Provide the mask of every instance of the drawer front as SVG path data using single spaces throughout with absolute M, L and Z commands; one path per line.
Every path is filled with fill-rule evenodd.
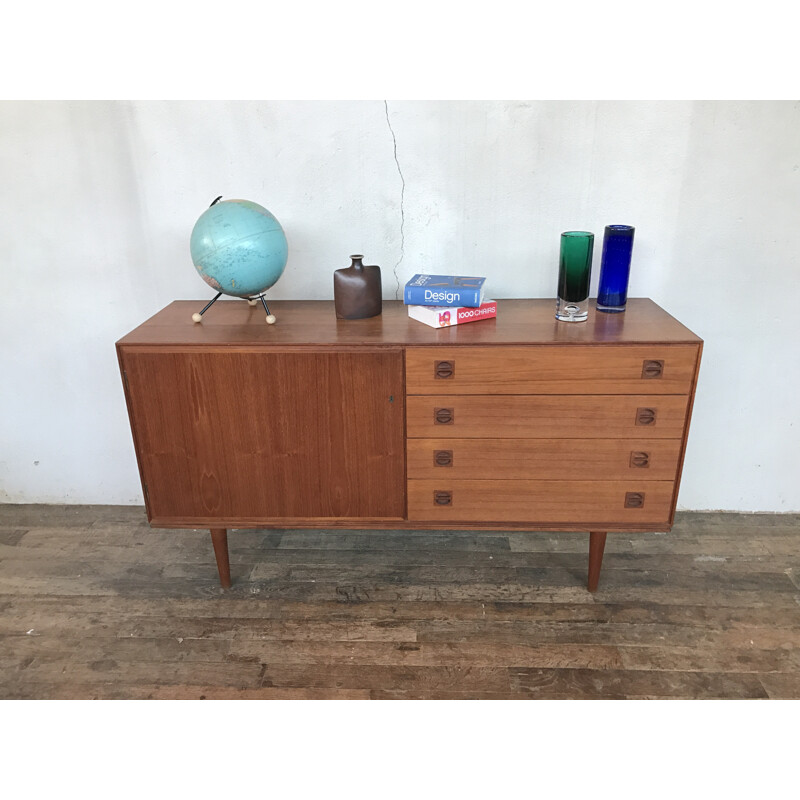
M 528 396 L 446 396 L 423 395 L 407 397 L 407 437 L 412 438 L 486 438 L 602 439 L 613 438 L 636 439 L 680 439 L 683 434 L 689 397 L 673 395 L 649 396 L 560 396 L 550 395 Z
M 681 443 L 680 439 L 633 439 L 629 440 L 595 439 L 409 439 L 407 443 L 407 474 L 409 479 L 455 480 L 508 479 L 614 480 L 675 480 L 677 473 Z
M 535 520 L 537 524 L 616 525 L 649 526 L 669 523 L 674 483 L 670 481 L 627 480 L 623 481 L 535 480 L 440 480 L 408 480 L 408 518 L 415 521 L 490 523 L 523 523 Z
M 408 394 L 685 394 L 690 394 L 699 347 L 692 345 L 618 345 L 611 346 L 551 345 L 547 346 L 527 346 L 406 348 L 406 386 Z

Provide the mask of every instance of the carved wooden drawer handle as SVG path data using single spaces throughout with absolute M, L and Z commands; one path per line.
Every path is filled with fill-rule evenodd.
M 450 467 L 453 463 L 453 450 L 434 450 L 434 466 L 439 467 Z
M 636 416 L 636 425 L 644 426 L 656 424 L 657 410 L 650 408 L 638 408 Z
M 452 491 L 434 491 L 433 495 L 434 497 L 434 505 L 438 505 L 447 506 L 452 505 Z
M 643 363 L 642 373 L 641 377 L 647 379 L 662 378 L 664 364 L 663 360 L 645 360 Z
M 630 454 L 630 467 L 641 468 L 645 468 L 649 467 L 649 452 L 633 451 Z
M 436 361 L 434 364 L 434 379 L 449 379 L 454 377 L 455 371 L 455 361 Z
M 645 497 L 645 493 L 633 492 L 628 492 L 625 496 L 625 508 L 642 508 L 644 505 Z
M 453 424 L 454 420 L 454 409 L 450 408 L 434 408 L 434 424 L 446 425 L 447 424 Z

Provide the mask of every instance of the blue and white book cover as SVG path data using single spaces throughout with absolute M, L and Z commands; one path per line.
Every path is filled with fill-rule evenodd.
M 406 283 L 404 291 L 404 304 L 411 305 L 443 306 L 458 307 L 478 307 L 483 302 L 485 277 L 416 274 Z

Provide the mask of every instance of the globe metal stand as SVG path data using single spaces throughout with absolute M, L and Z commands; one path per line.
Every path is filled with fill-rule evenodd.
M 275 324 L 276 320 L 275 316 L 271 314 L 265 299 L 265 295 L 262 293 L 254 297 L 246 298 L 249 305 L 253 306 L 257 305 L 258 301 L 260 300 L 266 312 L 266 320 L 268 324 Z M 220 291 L 199 313 L 195 312 L 192 316 L 193 321 L 197 323 L 201 322 L 204 314 L 219 298 L 224 293 Z

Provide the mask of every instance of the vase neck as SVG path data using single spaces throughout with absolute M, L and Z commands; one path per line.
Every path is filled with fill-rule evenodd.
M 350 255 L 352 262 L 351 267 L 358 269 L 363 269 L 364 265 L 363 264 L 363 255 Z

